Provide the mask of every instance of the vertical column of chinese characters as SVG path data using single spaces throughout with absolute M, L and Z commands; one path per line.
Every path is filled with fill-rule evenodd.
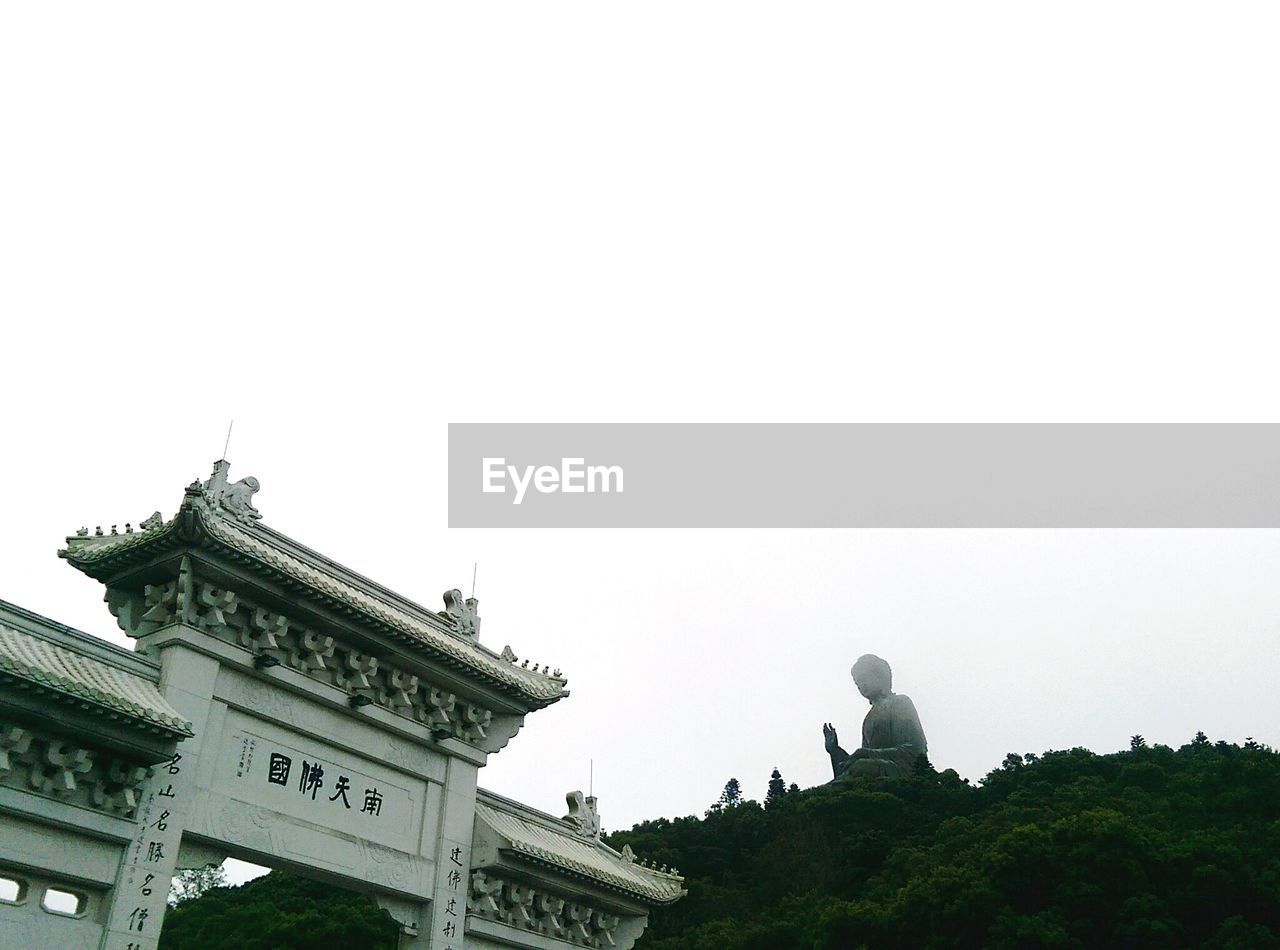
M 454 843 L 448 851 L 443 876 L 443 886 L 437 888 L 437 908 L 434 917 L 439 940 L 433 942 L 433 946 L 439 946 L 446 950 L 462 950 L 465 925 L 467 866 L 464 848 Z
M 182 832 L 178 811 L 183 800 L 185 762 L 182 753 L 176 752 L 170 760 L 154 767 L 138 811 L 138 831 L 128 848 L 114 895 L 110 929 L 106 935 L 103 946 L 109 950 L 153 950 L 157 945 Z

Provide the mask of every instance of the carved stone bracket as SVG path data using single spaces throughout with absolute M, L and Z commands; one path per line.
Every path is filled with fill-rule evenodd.
M 334 672 L 334 681 L 336 685 L 351 692 L 372 689 L 371 678 L 376 678 L 378 670 L 378 658 L 356 651 L 347 651 L 342 661 Z
M 504 879 L 482 869 L 472 871 L 468 910 L 473 914 L 584 946 L 598 948 L 617 947 L 617 930 L 621 917 L 580 901 L 520 882 Z
M 64 797 L 78 790 L 77 777 L 89 772 L 94 767 L 92 750 L 57 740 L 47 740 L 43 746 L 43 755 L 31 763 L 29 782 L 31 786 L 41 793 Z
M 179 578 L 167 583 L 147 585 L 141 593 L 108 588 L 106 599 L 121 628 L 133 637 L 143 636 L 169 624 L 181 621 L 272 660 L 267 666 L 282 663 L 310 677 L 345 690 L 361 704 L 373 703 L 429 726 L 436 738 L 455 738 L 490 752 L 501 748 L 519 726 L 518 720 L 503 720 L 501 729 L 495 729 L 495 717 L 491 709 L 461 699 L 451 692 L 421 680 L 419 676 L 383 663 L 379 658 L 246 599 L 242 595 L 196 577 L 185 557 Z
M 28 755 L 33 739 L 32 733 L 28 730 L 12 725 L 0 725 L 0 780 L 15 769 L 18 763 Z
M 298 671 L 321 677 L 326 676 L 330 668 L 329 663 L 335 652 L 335 642 L 333 637 L 323 635 L 311 630 L 305 630 L 288 640 L 287 660 L 290 666 Z
M 91 796 L 94 807 L 123 816 L 131 816 L 136 812 L 140 799 L 140 788 L 150 772 L 147 768 L 115 759 L 110 764 L 105 775 L 99 775 L 93 787 Z
M 23 788 L 125 817 L 133 817 L 138 806 L 141 786 L 149 774 L 149 768 L 76 745 L 52 736 L 7 723 L 0 723 L 0 784 Z

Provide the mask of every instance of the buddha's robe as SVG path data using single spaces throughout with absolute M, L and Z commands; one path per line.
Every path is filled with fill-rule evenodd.
M 927 753 L 927 744 L 918 715 L 910 698 L 904 695 L 890 693 L 873 703 L 864 720 L 862 730 L 862 747 L 852 755 L 837 747 L 831 756 L 836 779 L 855 776 L 877 776 L 896 777 L 910 774 L 919 756 Z

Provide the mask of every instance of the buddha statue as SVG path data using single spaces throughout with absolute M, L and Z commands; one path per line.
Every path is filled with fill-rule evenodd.
M 830 756 L 835 779 L 860 776 L 885 777 L 898 777 L 910 774 L 918 758 L 927 754 L 927 743 L 914 705 L 907 696 L 892 692 L 892 673 L 889 664 L 880 657 L 868 654 L 860 657 L 851 668 L 851 674 L 857 689 L 872 705 L 863 722 L 861 746 L 850 754 L 840 747 L 836 730 L 830 722 L 823 725 L 825 747 Z

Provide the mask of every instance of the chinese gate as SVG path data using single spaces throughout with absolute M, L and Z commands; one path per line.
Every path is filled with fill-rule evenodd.
M 402 947 L 459 950 L 463 947 L 630 947 L 645 927 L 649 910 L 683 895 L 676 873 L 649 867 L 601 843 L 594 800 L 571 792 L 569 814 L 560 819 L 477 788 L 477 771 L 515 736 L 527 715 L 569 695 L 560 672 L 481 645 L 476 601 L 449 590 L 443 611 L 431 612 L 266 527 L 252 502 L 257 479 L 229 480 L 227 462 L 219 460 L 209 480 L 188 486 L 176 516 L 78 532 L 59 555 L 105 585 L 108 608 L 136 646 L 131 653 L 0 601 L 0 946 L 149 950 L 157 945 L 173 873 L 235 857 L 324 878 L 372 894 L 400 925 Z

